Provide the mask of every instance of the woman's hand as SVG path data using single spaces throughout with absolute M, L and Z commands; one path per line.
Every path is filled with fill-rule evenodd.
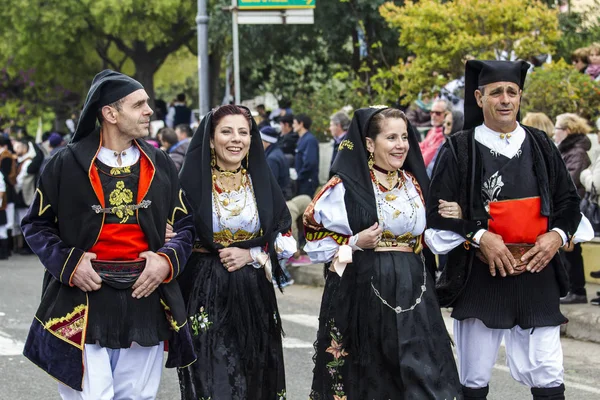
M 438 213 L 444 218 L 458 219 L 462 219 L 462 211 L 458 203 L 454 202 L 448 202 L 444 200 L 440 199 L 439 202 Z
M 375 224 L 368 228 L 360 232 L 357 236 L 357 240 L 356 245 L 362 249 L 371 249 L 375 248 L 380 240 L 381 240 L 382 230 L 378 225 L 377 221 Z
M 228 272 L 233 272 L 241 268 L 254 261 L 250 253 L 250 249 L 243 249 L 235 247 L 231 247 L 218 250 L 221 262 Z
M 173 229 L 172 225 L 168 224 L 166 226 L 165 239 L 165 243 L 169 242 L 169 241 L 177 235 L 178 234 L 174 232 Z

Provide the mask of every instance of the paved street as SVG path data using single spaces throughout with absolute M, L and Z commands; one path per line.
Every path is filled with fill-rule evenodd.
M 14 256 L 10 261 L 0 261 L 0 400 L 58 399 L 55 382 L 48 376 L 20 355 L 27 331 L 39 298 L 43 269 L 35 257 Z M 284 295 L 280 295 L 280 309 L 286 333 L 285 350 L 288 396 L 290 400 L 307 400 L 311 379 L 313 344 L 322 289 L 303 286 L 291 286 Z M 587 400 L 600 398 L 600 384 L 598 380 L 600 373 L 600 345 L 568 339 L 563 339 L 563 345 L 565 356 L 567 395 L 568 400 Z M 512 380 L 505 364 L 504 352 L 502 348 L 494 371 L 489 400 L 530 399 L 529 390 Z M 162 400 L 178 399 L 178 387 L 176 373 L 166 369 L 158 398 Z M 446 323 L 451 323 L 446 313 Z

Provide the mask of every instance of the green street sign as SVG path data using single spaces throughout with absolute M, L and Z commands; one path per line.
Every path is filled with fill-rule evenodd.
M 241 10 L 256 10 L 261 9 L 265 10 L 286 9 L 310 9 L 315 8 L 316 0 L 238 0 L 238 8 Z

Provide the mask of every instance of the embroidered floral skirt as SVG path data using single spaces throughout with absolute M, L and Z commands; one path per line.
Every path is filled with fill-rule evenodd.
M 194 253 L 190 259 L 183 274 L 179 280 L 188 311 L 188 323 L 193 336 L 194 346 L 198 357 L 195 363 L 178 371 L 182 400 L 285 400 L 285 379 L 280 322 L 272 283 L 266 279 L 264 270 L 247 266 L 232 273 L 228 272 L 220 262 L 218 256 Z
M 368 320 L 359 322 L 368 324 L 370 343 L 368 366 L 358 363 L 357 358 L 345 345 L 350 338 L 344 338 L 336 324 L 336 310 L 332 307 L 341 278 L 334 272 L 328 273 L 321 309 L 320 325 L 316 343 L 315 366 L 310 400 L 447 400 L 462 399 L 461 388 L 448 334 L 446 330 L 435 293 L 433 280 L 428 273 L 423 292 L 424 272 L 421 257 L 412 253 L 394 252 L 373 253 L 375 258 L 372 285 L 389 305 L 385 305 L 370 285 Z M 392 308 L 408 309 L 414 305 L 414 310 L 397 314 Z

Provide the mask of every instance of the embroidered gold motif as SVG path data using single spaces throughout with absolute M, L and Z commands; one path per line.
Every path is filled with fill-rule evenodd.
M 245 230 L 239 230 L 234 233 L 229 229 L 225 229 L 218 232 L 213 233 L 213 238 L 214 242 L 221 244 L 226 247 L 235 242 L 245 241 L 253 239 L 257 237 L 263 233 L 259 232 L 258 234 L 249 232 Z
M 86 326 L 87 305 L 82 304 L 74 308 L 74 310 L 63 317 L 51 319 L 44 324 L 44 328 L 50 331 L 58 337 L 74 345 L 79 348 L 82 348 L 84 340 L 85 339 L 83 333 Z
M 44 207 L 43 204 L 44 199 L 43 198 L 43 194 L 39 188 L 35 191 L 39 193 L 40 199 L 39 211 L 38 216 L 42 216 L 45 212 L 47 209 L 51 207 L 51 205 L 49 204 Z
M 344 141 L 343 139 L 338 148 L 338 151 L 340 151 L 346 148 L 351 151 L 352 149 L 353 151 L 354 145 L 352 141 L 345 139 Z
M 173 225 L 175 220 L 175 215 L 178 210 L 182 212 L 186 215 L 188 214 L 188 211 L 184 203 L 183 198 L 183 190 L 180 189 L 179 194 L 179 198 L 181 207 L 178 207 L 180 206 L 174 208 L 172 214 L 171 219 L 167 221 L 170 225 Z
M 110 173 L 112 175 L 117 176 L 123 174 L 129 174 L 131 173 L 131 169 L 130 166 L 125 166 L 127 167 L 119 167 L 111 168 Z
M 119 181 L 116 183 L 116 187 L 111 193 L 109 199 L 110 204 L 113 206 L 113 212 L 117 217 L 121 219 L 120 223 L 125 223 L 128 221 L 129 217 L 134 215 L 134 211 L 129 207 L 127 205 L 131 204 L 133 200 L 133 192 L 130 190 L 125 188 L 125 185 L 123 181 Z

